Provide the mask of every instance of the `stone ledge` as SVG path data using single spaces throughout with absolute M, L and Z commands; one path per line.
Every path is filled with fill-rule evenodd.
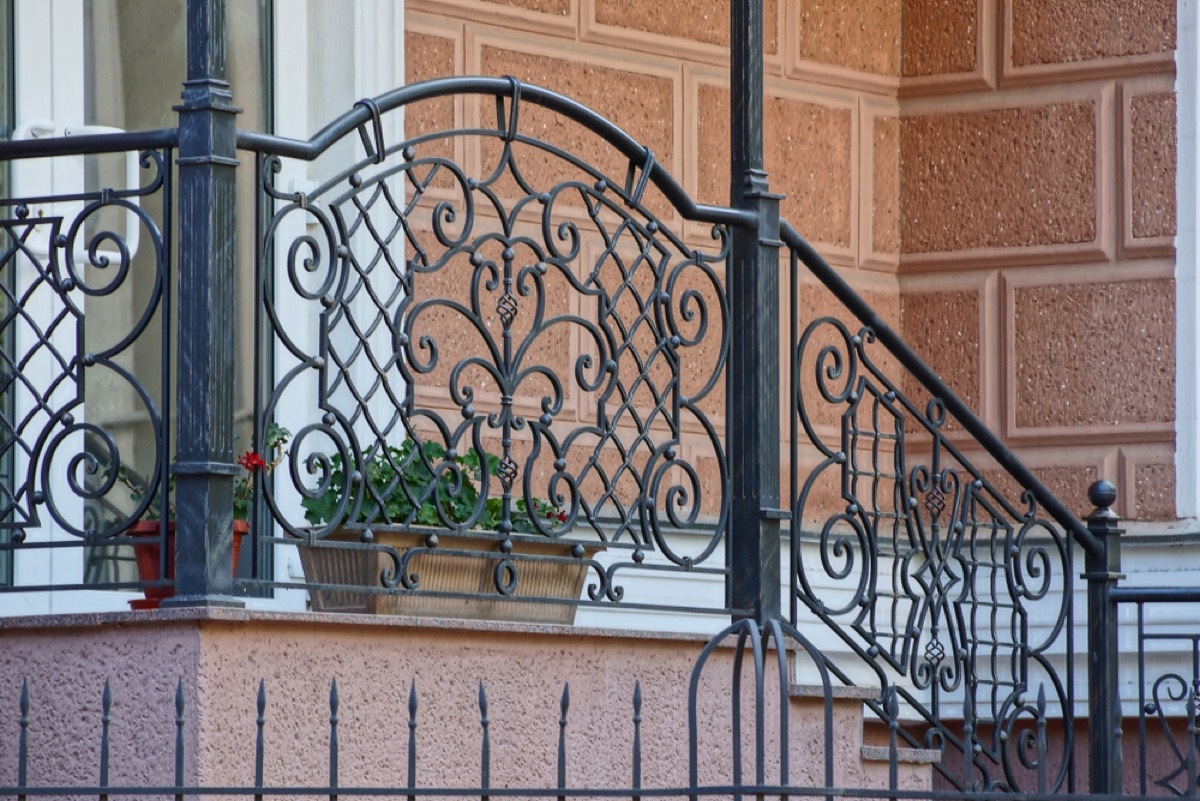
M 290 612 L 218 607 L 189 607 L 153 610 L 40 615 L 0 618 L 0 630 L 73 629 L 112 626 L 160 625 L 178 623 L 274 623 L 284 625 L 415 629 L 565 636 L 589 638 L 649 640 L 706 643 L 712 638 L 710 634 L 645 631 L 534 623 L 520 623 L 461 619 L 339 613 Z
M 829 695 L 836 700 L 874 700 L 880 697 L 879 687 L 859 686 L 831 685 L 828 689 Z M 820 684 L 805 684 L 789 683 L 789 696 L 793 698 L 810 698 L 821 699 L 825 697 L 826 689 Z
M 942 754 L 941 750 L 929 749 L 897 748 L 896 754 L 897 762 L 907 764 L 935 764 L 941 760 Z M 864 745 L 861 749 L 862 760 L 869 762 L 890 762 L 890 748 L 886 746 Z

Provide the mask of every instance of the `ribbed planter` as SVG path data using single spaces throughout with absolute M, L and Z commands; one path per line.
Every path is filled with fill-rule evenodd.
M 135 523 L 124 532 L 126 536 L 147 540 L 133 544 L 139 580 L 143 582 L 156 582 L 160 580 L 161 552 L 160 530 L 161 520 L 142 520 Z M 135 599 L 128 602 L 133 610 L 158 609 L 161 601 L 174 595 L 174 586 L 145 587 L 143 599 Z M 168 521 L 167 541 L 166 580 L 174 580 L 175 552 L 175 520 Z M 242 538 L 249 533 L 249 523 L 243 520 L 234 520 L 233 527 L 232 563 L 235 570 L 239 558 Z
M 588 568 L 586 562 L 572 556 L 572 549 L 582 545 L 584 560 L 591 557 L 603 548 L 569 541 L 512 541 L 514 555 L 565 557 L 572 561 L 515 560 L 518 578 L 516 589 L 509 597 L 497 592 L 494 575 L 504 556 L 497 552 L 497 539 L 451 534 L 439 534 L 440 546 L 414 556 L 408 564 L 409 573 L 419 577 L 419 589 L 411 593 L 385 594 L 313 588 L 310 592 L 312 610 L 317 611 L 570 624 L 574 622 L 577 605 L 569 602 L 579 600 Z M 309 583 L 382 588 L 381 575 L 395 568 L 392 558 L 386 552 L 302 545 L 299 549 L 303 570 Z M 424 546 L 426 534 L 414 531 L 375 531 L 375 544 L 392 547 L 402 555 L 411 548 Z M 358 543 L 360 531 L 339 530 L 324 539 L 328 542 Z M 426 592 L 450 592 L 481 596 L 469 598 L 430 597 Z M 559 599 L 563 602 L 521 602 L 522 598 Z M 472 552 L 468 554 L 446 554 L 447 549 Z

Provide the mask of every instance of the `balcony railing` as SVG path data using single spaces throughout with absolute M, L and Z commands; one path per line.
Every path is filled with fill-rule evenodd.
M 233 168 L 179 151 L 175 131 L 0 145 L 3 159 L 139 153 L 141 186 L 5 199 L 0 270 L 5 272 L 3 457 L 12 461 L 12 482 L 0 490 L 14 580 L 4 594 L 139 589 L 167 605 L 230 603 L 235 596 L 303 590 L 315 609 L 572 621 L 576 607 L 667 610 L 748 619 L 779 641 L 785 633 L 837 680 L 878 689 L 866 703 L 902 742 L 943 750 L 942 778 L 961 789 L 1075 791 L 1083 784 L 1073 741 L 1082 621 L 1087 620 L 1091 788 L 1119 787 L 1116 607 L 1113 591 L 1120 565 L 1109 488 L 1094 487 L 1089 521 L 1076 519 L 795 231 L 779 221 L 771 197 L 747 190 L 738 209 L 694 204 L 648 151 L 597 114 L 549 91 L 506 79 L 474 78 L 415 84 L 358 104 L 307 143 L 242 131 L 231 141 L 254 166 L 255 259 L 236 265 L 218 224 L 232 194 L 232 173 L 205 184 L 213 196 L 198 198 L 195 170 Z M 479 125 L 385 135 L 402 110 L 450 97 L 471 107 Z M 143 557 L 142 574 L 62 568 L 71 550 L 101 566 L 121 547 Z M 249 359 L 249 422 L 236 449 L 231 364 Z M 1050 714 L 1064 722 L 1053 755 L 1029 745 Z M 1090 614 L 1075 616 L 1076 550 L 1082 553 Z M 770 297 L 785 287 L 791 331 L 783 334 Z M 787 358 L 781 372 L 772 337 L 785 336 Z M 239 273 L 249 288 L 227 309 Z M 786 419 L 773 406 L 785 386 Z M 185 232 L 176 265 L 174 231 Z

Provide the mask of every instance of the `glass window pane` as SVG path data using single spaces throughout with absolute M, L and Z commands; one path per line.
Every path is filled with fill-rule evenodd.
M 13 30 L 13 0 L 0 0 L 0 139 L 8 140 L 15 126 L 13 69 L 15 52 Z M 13 358 L 12 332 L 9 325 L 0 326 L 0 387 L 0 415 L 8 422 L 14 419 L 14 400 L 11 382 Z M 0 319 L 8 319 L 14 282 L 13 270 L 5 270 L 0 276 Z M 14 453 L 12 448 L 5 448 L 0 458 L 0 492 L 11 491 L 13 487 Z M 12 585 L 12 552 L 0 550 L 0 585 Z M 10 189 L 7 162 L 0 162 L 0 195 L 9 196 Z M 12 530 L 4 529 L 0 534 L 0 542 L 9 543 Z
M 85 5 L 85 120 L 88 124 L 113 126 L 129 131 L 174 127 L 186 68 L 186 0 L 93 0 Z M 269 62 L 270 0 L 230 0 L 227 11 L 229 34 L 229 77 L 235 104 L 243 110 L 236 122 L 239 128 L 269 131 Z M 93 370 L 86 387 L 88 420 L 103 427 L 117 443 L 124 462 L 132 476 L 151 474 L 156 461 L 150 420 L 140 399 L 120 377 Z M 251 436 L 253 360 L 251 346 L 252 302 L 238 303 L 235 335 L 237 354 L 234 382 L 240 447 L 247 447 Z M 254 242 L 253 158 L 243 157 L 239 173 L 238 206 L 238 296 L 253 298 Z M 163 367 L 161 313 L 120 360 L 163 409 L 161 393 Z M 87 318 L 104 320 L 105 330 L 122 329 L 146 306 L 137 285 L 122 288 L 121 297 L 88 298 Z M 111 554 L 112 548 L 88 558 L 88 581 L 137 580 L 128 554 Z M 89 189 L 123 183 L 124 165 L 118 160 L 93 159 L 88 174 Z M 96 502 L 90 512 L 112 520 L 133 509 L 127 491 L 114 491 Z M 133 269 L 152 276 L 154 265 L 148 253 L 138 253 Z M 88 346 L 105 331 L 85 331 Z M 169 437 L 174 438 L 174 419 L 168 421 Z M 175 332 L 170 331 L 173 352 Z

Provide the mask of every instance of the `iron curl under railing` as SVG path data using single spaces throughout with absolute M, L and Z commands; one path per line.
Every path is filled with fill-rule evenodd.
M 945 408 L 1006 472 L 1019 482 L 1063 529 L 1089 554 L 1099 553 L 1101 546 L 1082 520 L 1072 513 L 1002 441 L 904 341 L 882 318 L 790 224 L 781 222 L 782 240 L 820 282 L 863 324 L 870 327 L 878 340 Z

